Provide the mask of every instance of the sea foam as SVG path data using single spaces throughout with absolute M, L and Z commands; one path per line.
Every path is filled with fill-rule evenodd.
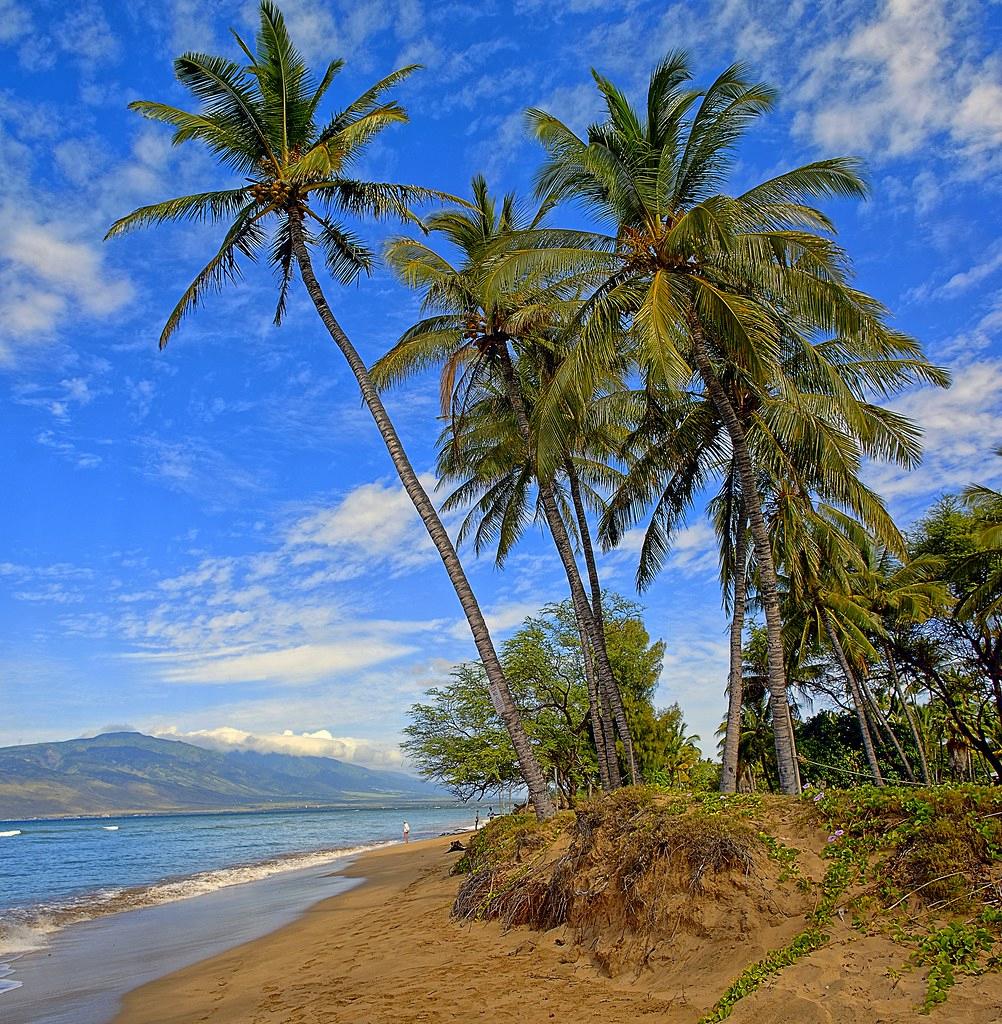
M 100 890 L 73 901 L 7 910 L 0 922 L 0 958 L 42 949 L 53 933 L 66 926 L 111 914 L 202 896 L 222 888 L 255 882 L 282 872 L 308 869 L 395 843 L 383 841 L 359 845 L 286 855 L 260 862 L 207 871 L 142 886 Z

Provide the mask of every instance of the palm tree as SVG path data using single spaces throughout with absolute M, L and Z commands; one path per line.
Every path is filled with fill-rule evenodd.
M 721 774 L 719 789 L 721 793 L 733 793 L 737 791 L 739 775 L 739 753 L 743 698 L 742 649 L 749 583 L 748 531 L 743 502 L 732 470 L 718 499 L 717 532 L 721 547 L 720 566 L 726 611 L 728 603 L 731 616 L 729 631 L 729 666 L 727 690 L 728 706 L 722 755 Z
M 749 80 L 743 65 L 730 66 L 705 90 L 691 89 L 687 57 L 673 52 L 653 71 L 642 115 L 612 83 L 595 73 L 608 118 L 580 138 L 553 116 L 534 109 L 528 116 L 549 157 L 536 179 L 539 193 L 557 199 L 574 198 L 612 227 L 614 232 L 538 232 L 509 260 L 512 274 L 524 273 L 527 266 L 578 266 L 604 278 L 577 315 L 575 330 L 581 342 L 564 362 L 540 410 L 541 453 L 558 449 L 568 396 L 587 401 L 596 375 L 621 356 L 623 321 L 630 353 L 649 386 L 685 391 L 696 376 L 729 439 L 748 522 L 768 638 L 769 678 L 781 789 L 790 794 L 798 789 L 792 726 L 788 716 L 777 574 L 757 485 L 757 468 L 748 426 L 725 382 L 730 375 L 758 402 L 785 390 L 784 362 L 797 361 L 824 386 L 826 399 L 852 392 L 859 381 L 883 390 L 888 366 L 918 361 L 911 374 L 943 383 L 944 375 L 927 367 L 916 343 L 886 327 L 882 306 L 847 285 L 845 255 L 827 236 L 833 225 L 811 202 L 830 196 L 860 197 L 866 192 L 855 160 L 822 160 L 779 175 L 733 198 L 719 191 L 732 161 L 731 151 L 749 124 L 773 105 L 774 90 Z M 838 380 L 831 372 L 842 349 L 882 352 L 885 366 L 857 365 L 857 380 Z M 878 434 L 889 413 L 858 415 L 853 430 Z M 827 335 L 832 356 L 822 366 L 812 336 Z
M 530 218 L 520 214 L 513 194 L 496 204 L 482 175 L 472 181 L 472 203 L 467 207 L 437 212 L 426 219 L 426 229 L 452 245 L 463 259 L 457 267 L 419 238 L 401 237 L 387 247 L 387 260 L 408 284 L 423 289 L 425 310 L 433 313 L 414 324 L 372 369 L 376 384 L 390 384 L 434 363 L 442 364 L 441 391 L 443 414 L 449 419 L 440 467 L 453 479 L 472 473 L 446 505 L 464 504 L 478 488 L 485 493 L 472 513 L 485 512 L 476 535 L 482 540 L 496 522 L 500 565 L 526 523 L 527 487 L 535 482 L 540 510 L 563 565 L 580 631 L 591 698 L 591 717 L 603 786 L 608 789 L 620 784 L 614 739 L 603 726 L 607 704 L 623 742 L 631 781 L 637 781 L 629 724 L 607 653 L 600 609 L 601 593 L 592 554 L 588 565 L 592 586 L 591 601 L 585 590 L 566 519 L 576 521 L 582 546 L 590 545 L 580 481 L 569 449 L 562 460 L 572 492 L 573 517 L 566 514 L 553 482 L 536 475 L 529 372 L 538 375 L 554 352 L 548 338 L 576 306 L 579 282 L 522 280 L 500 290 L 491 290 L 486 283 L 498 248 L 514 232 L 533 229 L 546 213 L 546 204 Z M 485 451 L 484 428 L 503 441 Z M 514 425 L 514 439 L 504 431 Z
M 976 583 L 956 611 L 960 617 L 985 621 L 1002 613 L 1002 493 L 982 485 L 971 485 L 962 493 L 963 500 L 975 517 L 976 528 L 973 537 L 979 549 L 966 558 L 958 569 Z M 1002 447 L 998 447 L 995 453 L 1002 456 Z M 1002 705 L 999 709 L 1002 718 Z
M 364 148 L 383 128 L 408 120 L 404 108 L 384 95 L 416 69 L 411 65 L 388 74 L 324 123 L 318 121 L 320 105 L 343 61 L 331 61 L 317 82 L 291 41 L 279 9 L 268 0 L 262 0 L 255 50 L 236 37 L 248 64 L 242 65 L 223 57 L 187 52 L 174 62 L 176 78 L 200 103 L 195 113 L 156 102 L 136 101 L 129 106 L 147 118 L 172 125 L 175 145 L 198 140 L 243 180 L 237 187 L 175 198 L 137 209 L 111 226 L 108 238 L 136 228 L 174 221 L 230 221 L 219 250 L 192 281 L 168 318 L 159 341 L 162 348 L 183 320 L 202 300 L 206 292 L 232 282 L 239 274 L 238 257 L 252 259 L 264 249 L 280 280 L 275 322 L 282 322 L 296 267 L 326 330 L 347 361 L 404 486 L 441 557 L 468 620 L 499 713 L 510 734 L 537 814 L 544 818 L 556 812 L 543 775 L 520 720 L 485 621 L 450 538 L 411 465 L 361 357 L 335 317 L 314 270 L 313 251 L 318 248 L 331 275 L 345 285 L 373 267 L 372 253 L 342 223 L 345 216 L 415 220 L 409 206 L 415 201 L 443 196 L 429 189 L 355 179 L 348 173 Z
M 883 655 L 889 683 L 911 733 L 919 758 L 923 779 L 926 784 L 932 784 L 933 780 L 917 717 L 902 686 L 897 667 L 894 638 L 908 628 L 925 622 L 935 614 L 949 608 L 954 603 L 948 589 L 941 579 L 944 566 L 942 560 L 928 555 L 919 555 L 908 561 L 897 558 L 885 548 L 874 545 L 864 551 L 865 564 L 860 572 L 859 587 L 866 595 L 869 608 L 880 617 L 882 629 L 875 639 Z

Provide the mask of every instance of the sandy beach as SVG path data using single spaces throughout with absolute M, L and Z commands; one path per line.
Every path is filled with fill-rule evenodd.
M 358 887 L 314 906 L 292 925 L 145 986 L 128 995 L 115 1024 L 306 1024 L 310 1022 L 429 1022 L 452 1019 L 510 1019 L 533 1023 L 564 1019 L 569 1012 L 583 1022 L 626 1020 L 639 1013 L 665 1012 L 665 1003 L 643 991 L 616 991 L 557 934 L 542 936 L 519 930 L 504 935 L 495 924 L 462 926 L 449 921 L 449 910 L 460 881 L 448 873 L 457 855 L 447 853 L 452 838 L 438 838 L 367 853 L 342 872 L 366 880 Z
M 576 948 L 562 928 L 543 933 L 518 928 L 505 933 L 495 924 L 461 925 L 449 919 L 450 907 L 460 881 L 448 873 L 457 855 L 447 853 L 451 838 L 443 837 L 367 853 L 341 872 L 365 883 L 313 906 L 297 921 L 275 932 L 139 988 L 128 995 L 114 1024 L 369 1024 L 479 1020 L 519 1021 L 529 1024 L 566 1020 L 607 1024 L 640 1018 L 694 1024 L 741 968 L 795 927 L 793 920 L 767 935 L 741 934 L 737 921 L 731 948 L 699 951 L 685 935 L 646 969 L 608 978 L 586 952 Z M 876 935 L 860 935 L 847 927 L 826 946 L 739 1003 L 730 1019 L 758 1024 L 892 1024 L 925 1019 L 915 1012 L 925 985 L 920 971 L 901 972 L 901 948 Z M 960 978 L 946 1006 L 937 1008 L 935 1020 L 954 1024 L 995 1024 L 1002 1010 L 997 977 Z

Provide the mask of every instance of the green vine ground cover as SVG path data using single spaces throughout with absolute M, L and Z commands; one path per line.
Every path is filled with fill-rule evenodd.
M 793 939 L 744 969 L 700 1020 L 700 1024 L 724 1021 L 740 1001 L 799 960 L 827 944 L 836 916 L 864 933 L 884 935 L 902 946 L 901 971 L 925 971 L 927 993 L 917 1010 L 927 1013 L 946 1000 L 958 978 L 1000 970 L 1002 959 L 1002 792 L 971 785 L 930 789 L 864 787 L 808 793 L 798 802 L 762 794 L 687 793 L 633 786 L 541 824 L 526 816 L 501 818 L 475 836 L 455 870 L 468 876 L 455 905 L 456 916 L 547 928 L 565 919 L 566 907 L 554 899 L 570 866 L 600 843 L 606 856 L 621 856 L 624 878 L 655 870 L 659 850 L 699 843 L 697 858 L 705 860 L 708 851 L 738 866 L 762 856 L 779 867 L 778 881 L 791 882 L 814 903 L 803 928 Z M 777 837 L 792 821 L 803 835 L 824 835 L 819 852 L 826 865 L 821 880 L 809 878 L 802 860 L 805 851 Z
M 848 791 L 820 791 L 805 798 L 829 834 L 824 854 L 830 863 L 820 884 L 819 902 L 806 928 L 789 943 L 746 968 L 698 1024 L 712 1024 L 727 1019 L 736 1003 L 796 961 L 824 945 L 836 911 L 849 911 L 857 929 L 881 931 L 912 950 L 902 969 L 927 969 L 926 994 L 919 1011 L 927 1013 L 946 1000 L 959 975 L 976 975 L 1002 968 L 1002 889 L 997 869 L 1002 858 L 1002 793 L 988 787 L 962 786 L 924 790 L 864 787 Z M 776 839 L 763 839 L 771 855 L 792 867 L 796 860 Z M 943 924 L 943 917 L 967 914 Z

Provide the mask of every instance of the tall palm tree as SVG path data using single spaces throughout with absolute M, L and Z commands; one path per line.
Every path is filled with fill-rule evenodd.
M 168 318 L 159 341 L 162 348 L 183 320 L 202 300 L 206 292 L 232 282 L 239 274 L 238 257 L 253 259 L 264 249 L 280 280 L 275 322 L 282 321 L 296 268 L 327 331 L 347 361 L 404 486 L 439 553 L 468 620 L 498 710 L 510 734 L 537 814 L 544 818 L 555 812 L 542 772 L 521 723 L 483 615 L 448 534 L 412 466 L 361 357 L 335 317 L 314 269 L 313 252 L 318 249 L 331 275 L 345 285 L 371 269 L 374 256 L 343 224 L 343 217 L 415 219 L 409 206 L 415 201 L 443 196 L 429 189 L 353 178 L 349 171 L 367 144 L 386 127 L 407 121 L 405 109 L 384 95 L 416 69 L 412 65 L 392 72 L 323 123 L 319 119 L 320 105 L 343 62 L 335 59 L 316 80 L 291 41 L 279 9 L 269 0 L 262 0 L 255 49 L 236 37 L 247 64 L 200 53 L 185 53 L 174 62 L 176 78 L 200 103 L 196 113 L 155 102 L 138 100 L 129 106 L 144 116 L 173 126 L 175 144 L 200 141 L 227 167 L 242 177 L 237 187 L 170 199 L 138 209 L 113 224 L 108 238 L 136 228 L 172 221 L 230 222 L 219 250 L 192 281 Z
M 549 157 L 537 177 L 538 192 L 556 199 L 575 199 L 612 228 L 611 232 L 537 232 L 509 261 L 509 273 L 524 273 L 527 266 L 579 266 L 605 278 L 583 305 L 574 328 L 581 342 L 563 364 L 549 395 L 540 404 L 540 453 L 556 450 L 569 395 L 585 401 L 610 360 L 620 358 L 624 340 L 645 379 L 660 388 L 688 390 L 695 375 L 729 438 L 747 515 L 768 639 L 769 678 L 781 789 L 789 794 L 798 790 L 794 744 L 787 704 L 777 572 L 756 482 L 757 468 L 747 425 L 724 381 L 730 374 L 758 401 L 785 389 L 783 366 L 794 348 L 805 369 L 825 384 L 827 398 L 853 391 L 859 382 L 884 389 L 887 365 L 901 366 L 922 355 L 916 343 L 886 327 L 882 306 L 848 286 L 845 254 L 831 241 L 832 223 L 810 203 L 831 196 L 860 197 L 866 192 L 855 161 L 848 159 L 818 161 L 774 177 L 735 197 L 721 192 L 735 145 L 751 122 L 773 106 L 774 90 L 750 80 L 742 64 L 729 67 L 705 90 L 693 89 L 686 55 L 673 52 L 653 71 L 642 114 L 607 78 L 594 74 L 606 106 L 606 119 L 581 138 L 550 114 L 534 109 L 528 116 Z M 846 344 L 884 354 L 885 366 L 858 365 L 856 381 L 838 380 L 830 371 Z M 822 366 L 811 339 L 820 334 L 828 337 L 833 356 Z M 854 424 L 855 431 L 877 431 L 884 416 L 864 416 Z M 942 383 L 945 375 L 921 362 L 912 375 Z
M 451 245 L 462 259 L 455 265 L 419 238 L 398 237 L 387 247 L 387 260 L 408 284 L 423 289 L 426 316 L 413 325 L 372 370 L 377 384 L 395 382 L 433 363 L 440 363 L 443 413 L 452 421 L 446 432 L 446 474 L 453 479 L 473 469 L 473 475 L 457 492 L 464 501 L 478 488 L 488 493 L 478 502 L 479 510 L 491 512 L 481 520 L 478 536 L 482 538 L 498 522 L 498 561 L 502 561 L 525 524 L 527 485 L 536 483 L 539 506 L 566 574 L 581 637 L 592 700 L 591 715 L 603 786 L 614 789 L 620 777 L 611 735 L 602 728 L 606 703 L 624 746 L 631 781 L 637 781 L 629 724 L 607 653 L 599 606 L 600 596 L 593 559 L 588 566 L 595 583 L 590 601 L 575 556 L 572 538 L 554 482 L 535 473 L 529 372 L 538 375 L 554 352 L 549 338 L 577 305 L 578 280 L 537 281 L 527 278 L 495 291 L 486 284 L 496 251 L 513 232 L 533 229 L 546 213 L 546 204 L 531 216 L 521 214 L 511 193 L 497 204 L 482 176 L 473 178 L 470 206 L 437 212 L 426 219 L 426 229 Z M 571 500 L 582 541 L 587 535 L 579 483 L 569 449 L 562 461 L 576 496 Z M 481 426 L 503 438 L 504 444 L 489 449 L 486 463 Z M 496 430 L 513 421 L 517 441 Z M 476 411 L 488 413 L 478 424 Z M 487 397 L 477 406 L 476 395 Z M 495 408 L 499 399 L 507 408 Z

